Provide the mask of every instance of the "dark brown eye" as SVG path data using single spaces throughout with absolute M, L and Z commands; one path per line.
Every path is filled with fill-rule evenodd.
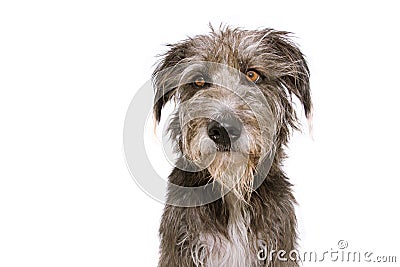
M 204 79 L 204 77 L 200 77 L 202 76 L 198 77 L 197 77 L 194 82 L 194 85 L 199 88 L 204 87 L 206 83 Z
M 255 83 L 260 80 L 260 75 L 255 71 L 253 70 L 251 70 L 246 72 L 246 77 L 248 81 Z

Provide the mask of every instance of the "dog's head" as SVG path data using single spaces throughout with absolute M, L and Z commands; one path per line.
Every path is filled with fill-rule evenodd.
M 238 29 L 224 28 L 217 31 L 211 28 L 211 34 L 196 36 L 170 46 L 169 50 L 164 56 L 154 72 L 153 79 L 156 95 L 154 105 L 154 113 L 156 121 L 160 121 L 162 108 L 170 99 L 175 99 L 177 107 L 169 127 L 170 134 L 183 158 L 189 160 L 201 169 L 207 168 L 214 178 L 231 187 L 239 181 L 243 190 L 251 187 L 252 176 L 260 160 L 278 150 L 287 143 L 291 128 L 297 128 L 297 117 L 292 98 L 294 94 L 302 104 L 306 117 L 310 117 L 312 108 L 309 86 L 309 71 L 305 60 L 299 49 L 289 38 L 289 33 L 270 29 L 249 31 Z

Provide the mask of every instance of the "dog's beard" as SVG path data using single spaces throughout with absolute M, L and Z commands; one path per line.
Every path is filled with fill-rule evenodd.
M 249 200 L 251 193 L 253 189 L 253 177 L 254 167 L 251 161 L 248 156 L 239 152 L 225 151 L 227 152 L 216 152 L 213 160 L 209 166 L 208 165 L 208 170 L 215 181 L 221 185 L 221 192 L 229 191 L 230 194 L 235 196 L 236 198 L 245 202 Z
M 238 199 L 248 203 L 253 189 L 254 175 L 257 171 L 257 167 L 260 159 L 264 157 L 266 152 L 261 149 L 269 147 L 268 138 L 262 136 L 260 131 L 254 129 L 250 135 L 249 130 L 244 127 L 241 138 L 236 143 L 232 145 L 230 150 L 224 151 L 220 151 L 212 140 L 207 135 L 206 126 L 206 120 L 199 120 L 191 125 L 189 124 L 183 127 L 182 138 L 182 150 L 184 157 L 194 164 L 198 170 L 208 169 L 212 179 L 220 185 L 222 197 L 228 193 Z

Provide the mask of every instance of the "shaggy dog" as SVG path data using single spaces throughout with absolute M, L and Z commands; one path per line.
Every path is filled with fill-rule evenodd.
M 307 118 L 311 118 L 312 106 L 309 87 L 309 70 L 302 53 L 290 39 L 290 33 L 271 29 L 247 30 L 224 27 L 214 31 L 213 27 L 208 35 L 199 35 L 169 46 L 169 50 L 162 58 L 153 75 L 153 82 L 156 92 L 154 104 L 155 121 L 160 122 L 162 107 L 173 98 L 177 106 L 169 123 L 169 134 L 174 143 L 178 159 L 169 179 L 167 202 L 161 221 L 160 231 L 161 241 L 159 266 L 165 267 L 182 266 L 248 267 L 253 266 L 298 266 L 297 260 L 288 254 L 296 248 L 296 219 L 294 209 L 295 200 L 291 191 L 291 185 L 282 169 L 282 163 L 285 158 L 284 148 L 288 141 L 292 130 L 299 128 L 298 116 L 295 111 L 292 96 L 298 97 Z M 268 257 L 259 256 L 267 253 Z

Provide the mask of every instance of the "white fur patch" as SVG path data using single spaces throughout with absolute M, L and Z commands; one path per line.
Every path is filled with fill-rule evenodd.
M 240 203 L 225 203 L 229 205 L 230 215 L 228 223 L 228 232 L 229 236 L 227 239 L 225 236 L 206 233 L 201 234 L 198 245 L 192 249 L 192 257 L 196 266 L 207 267 L 249 267 L 257 264 L 257 256 L 254 252 L 253 245 L 249 243 L 247 233 L 249 222 L 249 217 L 246 212 L 242 212 Z

